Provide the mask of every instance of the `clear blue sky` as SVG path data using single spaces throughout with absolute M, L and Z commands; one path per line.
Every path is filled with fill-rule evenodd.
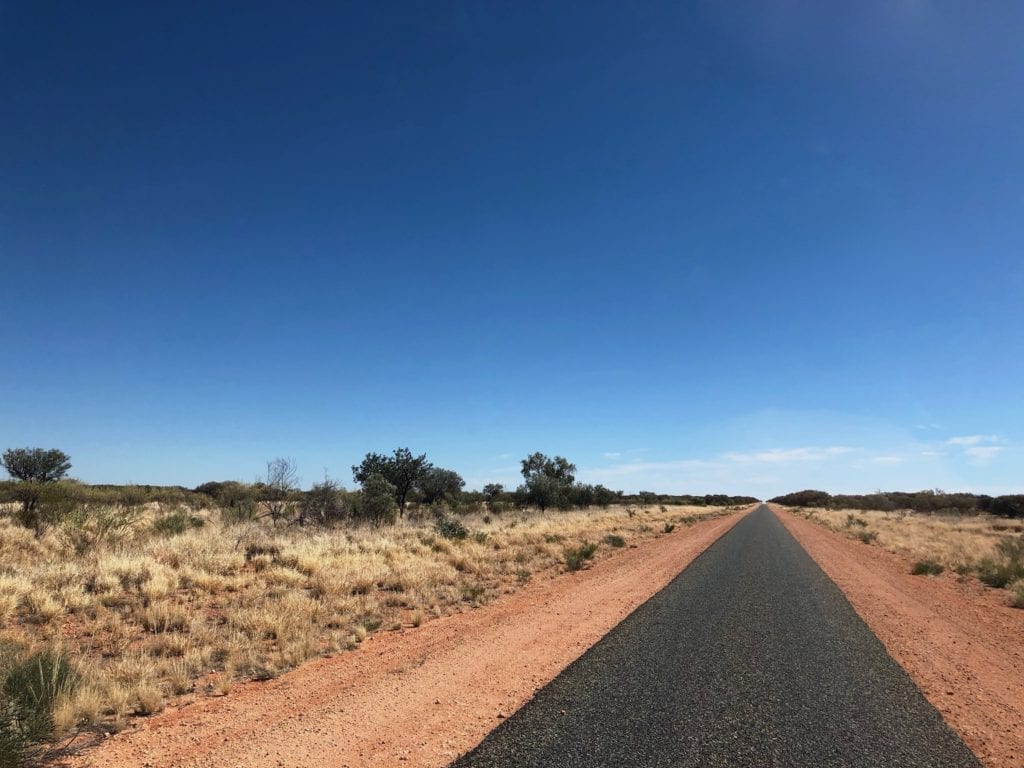
M 254 479 L 273 456 L 295 457 L 306 486 L 327 472 L 351 485 L 350 466 L 368 451 L 406 446 L 462 473 L 470 483 L 515 482 L 518 459 L 535 450 L 570 457 L 583 479 L 629 490 L 771 494 L 811 486 L 839 492 L 931 487 L 999 492 L 1024 491 L 1024 4 L 1006 2 L 468 3 L 41 3 L 0 3 L 0 304 L 5 373 L 0 382 L 0 446 L 61 447 L 83 481 L 193 484 L 212 479 Z

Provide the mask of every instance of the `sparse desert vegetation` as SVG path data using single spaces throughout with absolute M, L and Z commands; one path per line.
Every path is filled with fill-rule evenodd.
M 270 679 L 310 658 L 356 647 L 374 632 L 418 626 L 429 618 L 483 604 L 530 581 L 536 575 L 576 569 L 619 548 L 723 512 L 723 507 L 609 505 L 605 508 L 567 509 L 556 500 L 572 484 L 541 483 L 555 501 L 542 512 L 492 489 L 489 502 L 455 495 L 452 477 L 434 477 L 440 489 L 432 502 L 407 503 L 401 518 L 395 493 L 416 494 L 415 485 L 400 490 L 379 471 L 366 473 L 363 492 L 348 493 L 328 482 L 298 493 L 286 464 L 271 462 L 265 489 L 240 483 L 208 484 L 203 493 L 164 489 L 98 488 L 50 478 L 33 488 L 34 513 L 27 522 L 18 515 L 24 504 L 13 492 L 0 519 L 0 630 L 6 669 L 17 669 L 35 654 L 58 654 L 71 672 L 71 681 L 48 700 L 46 727 L 60 735 L 79 728 L 118 729 L 132 716 L 158 713 L 172 697 L 224 694 L 237 679 Z M 13 716 L 6 731 L 18 731 L 25 719 Z M 39 720 L 26 742 L 38 741 Z
M 964 515 L 952 513 L 923 514 L 905 510 L 884 511 L 795 507 L 794 513 L 869 544 L 875 544 L 895 553 L 906 556 L 913 561 L 912 572 L 918 575 L 937 575 L 948 569 L 964 577 L 975 577 L 988 586 L 1009 589 L 1009 602 L 1017 607 L 1024 607 L 1024 520 L 983 514 Z

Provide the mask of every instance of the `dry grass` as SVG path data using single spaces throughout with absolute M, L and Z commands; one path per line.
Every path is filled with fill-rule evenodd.
M 971 516 L 953 516 L 858 510 L 835 510 L 814 508 L 792 510 L 796 513 L 831 529 L 882 547 L 889 551 L 906 556 L 919 563 L 934 563 L 963 575 L 976 572 L 984 562 L 1000 559 L 997 544 L 1008 539 L 1020 539 L 1024 533 L 1024 521 L 1004 519 L 985 515 Z
M 440 537 L 430 520 L 404 521 L 393 527 L 273 528 L 265 524 L 223 525 L 214 511 L 201 512 L 206 526 L 168 537 L 155 534 L 150 523 L 161 511 L 152 508 L 123 539 L 80 555 L 58 530 L 38 539 L 6 518 L 0 520 L 0 638 L 29 644 L 58 643 L 71 651 L 84 682 L 58 715 L 62 731 L 78 726 L 121 727 L 129 716 L 157 713 L 176 695 L 226 695 L 235 679 L 267 679 L 316 656 L 354 648 L 372 632 L 418 626 L 433 617 L 485 603 L 499 594 L 516 590 L 536 575 L 564 570 L 566 553 L 586 542 L 621 536 L 627 545 L 658 535 L 668 527 L 723 513 L 721 508 L 686 507 L 619 509 L 460 517 L 471 533 L 464 541 Z M 602 543 L 594 557 L 605 557 L 615 549 Z

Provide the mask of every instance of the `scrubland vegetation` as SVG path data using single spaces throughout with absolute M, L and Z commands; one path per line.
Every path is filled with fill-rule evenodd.
M 349 492 L 328 478 L 304 492 L 297 489 L 295 464 L 284 458 L 271 461 L 260 483 L 211 482 L 194 489 L 92 486 L 61 479 L 71 465 L 62 453 L 25 451 L 4 453 L 4 465 L 16 480 L 4 486 L 0 519 L 0 766 L 19 764 L 47 735 L 121 728 L 130 717 L 161 711 L 169 698 L 225 694 L 238 679 L 268 679 L 310 658 L 354 648 L 374 632 L 418 626 L 429 618 L 481 604 L 542 574 L 576 570 L 616 549 L 723 512 L 722 506 L 666 506 L 652 493 L 629 505 L 621 493 L 576 484 L 571 463 L 536 454 L 523 461 L 524 486 L 511 492 L 493 484 L 480 493 L 464 493 L 461 477 L 401 448 L 391 456 L 371 454 L 352 470 L 361 490 Z M 25 679 L 48 681 L 43 692 L 25 688 Z
M 1024 520 L 977 513 L 972 515 L 943 513 L 926 514 L 909 510 L 884 511 L 855 509 L 831 509 L 795 507 L 794 512 L 838 532 L 908 557 L 913 561 L 912 572 L 918 575 L 937 575 L 947 570 L 955 572 L 963 578 L 975 577 L 988 586 L 1008 590 L 1009 604 L 1024 609 Z
M 987 514 L 1001 517 L 1024 518 L 1024 495 L 1007 495 L 994 497 L 982 494 L 960 493 L 949 493 L 939 490 L 926 490 L 914 492 L 882 492 L 860 495 L 834 495 L 818 490 L 805 490 L 772 498 L 771 502 L 791 507 L 808 507 L 831 509 L 873 510 L 887 512 L 906 510 L 927 514 L 966 515 Z

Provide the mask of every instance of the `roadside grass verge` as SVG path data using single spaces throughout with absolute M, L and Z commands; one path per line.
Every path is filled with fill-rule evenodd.
M 123 727 L 130 718 L 160 712 L 169 700 L 226 694 L 238 679 L 271 679 L 309 659 L 355 648 L 374 632 L 417 627 L 435 617 L 472 608 L 520 588 L 534 578 L 606 556 L 629 541 L 631 545 L 656 536 L 682 518 L 688 523 L 733 512 L 719 507 L 679 507 L 491 514 L 405 520 L 393 526 L 273 527 L 266 521 L 230 524 L 215 510 L 176 511 L 150 505 L 115 539 L 84 547 L 55 528 L 40 537 L 0 517 L 0 648 L 60 648 L 74 682 L 46 700 L 53 734 L 85 729 L 112 731 Z
M 973 576 L 989 587 L 1010 589 L 1010 605 L 1024 608 L 1024 522 L 989 516 L 928 515 L 904 511 L 888 512 L 864 510 L 838 510 L 814 508 L 795 508 L 794 513 L 848 536 L 915 560 L 911 572 L 916 575 L 937 575 L 949 569 L 963 578 Z

